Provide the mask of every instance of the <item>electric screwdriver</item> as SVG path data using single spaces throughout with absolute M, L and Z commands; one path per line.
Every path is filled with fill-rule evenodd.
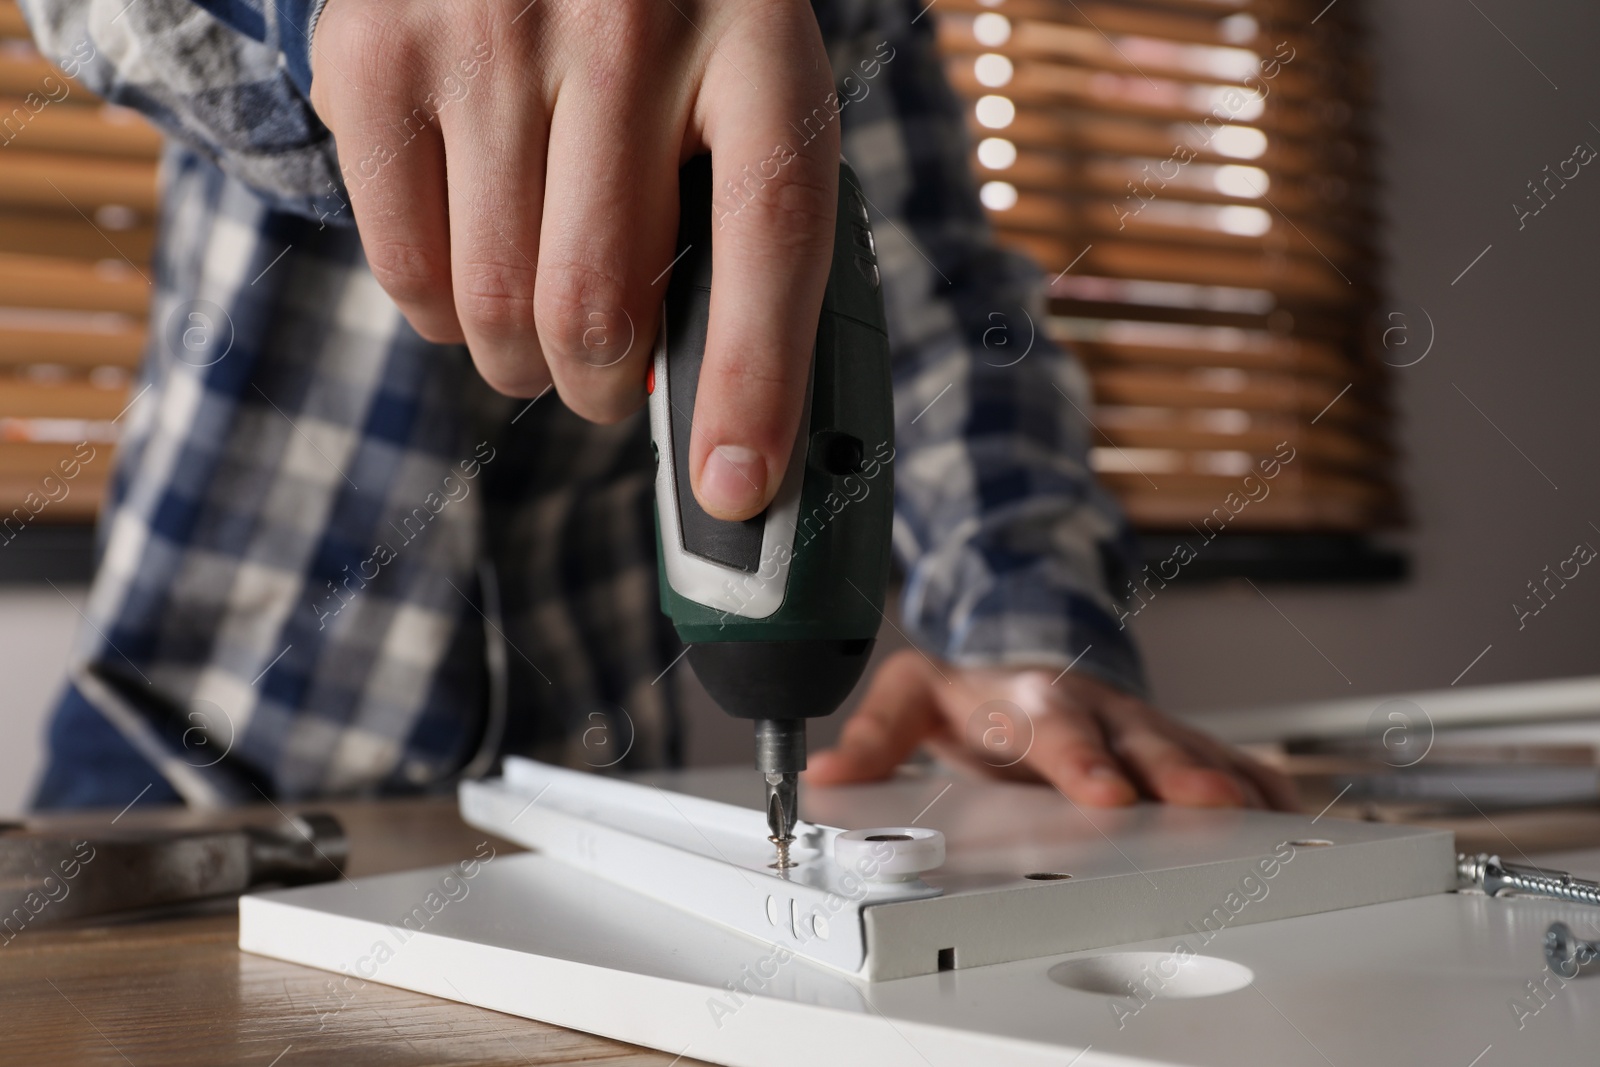
M 703 686 L 727 714 L 754 722 L 756 766 L 766 782 L 767 818 L 779 870 L 793 865 L 788 852 L 798 814 L 798 774 L 806 765 L 805 719 L 831 715 L 854 687 L 869 659 L 881 618 L 891 562 L 893 422 L 889 353 L 875 245 L 864 201 L 852 169 L 842 162 L 831 268 L 818 324 L 800 429 L 777 493 L 763 513 L 745 521 L 723 521 L 708 516 L 693 496 L 688 465 L 698 382 L 705 349 L 712 281 L 713 181 L 709 157 L 700 156 L 680 171 L 679 257 L 672 271 L 648 382 L 651 434 L 656 460 L 656 517 L 661 601 Z

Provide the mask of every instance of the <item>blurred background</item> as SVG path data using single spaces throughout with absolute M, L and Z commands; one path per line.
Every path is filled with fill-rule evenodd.
M 1001 238 L 1034 254 L 1051 279 L 1049 322 L 1000 311 L 990 360 L 1023 358 L 1033 329 L 1073 343 L 1096 383 L 1094 464 L 1134 517 L 1151 571 L 1128 606 L 1159 705 L 1192 714 L 1307 700 L 1384 697 L 1397 692 L 1596 673 L 1600 573 L 1571 576 L 1577 546 L 1600 543 L 1593 322 L 1600 171 L 1586 166 L 1600 144 L 1599 6 L 1495 0 L 1075 2 L 1071 0 L 941 0 L 933 9 L 953 85 L 971 107 L 975 173 Z M 36 56 L 16 7 L 0 0 L 0 691 L 0 813 L 20 811 L 39 765 L 42 730 L 86 596 L 95 513 L 144 334 L 158 139 L 136 115 L 102 106 Z M 691 692 L 690 761 L 745 762 L 749 738 Z M 46 483 L 45 475 L 75 455 L 78 475 Z

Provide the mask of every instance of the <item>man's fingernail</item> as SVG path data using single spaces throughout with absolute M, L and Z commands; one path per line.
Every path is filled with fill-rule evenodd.
M 709 508 L 724 512 L 747 512 L 759 507 L 763 502 L 766 483 L 766 465 L 760 454 L 752 448 L 735 445 L 721 445 L 713 449 L 702 466 L 699 487 L 702 503 Z

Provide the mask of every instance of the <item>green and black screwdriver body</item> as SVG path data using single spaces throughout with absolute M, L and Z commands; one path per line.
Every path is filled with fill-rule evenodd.
M 740 523 L 714 519 L 701 509 L 691 489 L 688 461 L 698 381 L 705 349 L 712 281 L 713 183 L 709 157 L 698 157 L 681 170 L 678 250 L 649 377 L 651 433 L 657 461 L 656 509 L 661 600 L 700 681 L 726 713 L 755 723 L 757 768 L 765 778 L 768 820 L 780 867 L 786 867 L 797 814 L 797 774 L 806 767 L 805 719 L 832 714 L 862 676 L 878 631 L 891 564 L 893 415 L 888 345 L 874 240 L 854 173 L 842 163 L 831 269 L 817 329 L 808 393 L 797 439 L 779 491 L 762 514 Z

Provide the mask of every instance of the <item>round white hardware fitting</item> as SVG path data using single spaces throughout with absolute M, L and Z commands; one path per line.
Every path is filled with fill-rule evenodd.
M 871 883 L 892 883 L 914 881 L 923 873 L 941 866 L 945 858 L 945 837 L 940 831 L 916 827 L 881 827 L 840 832 L 833 840 L 834 859 L 837 865 L 854 872 Z

